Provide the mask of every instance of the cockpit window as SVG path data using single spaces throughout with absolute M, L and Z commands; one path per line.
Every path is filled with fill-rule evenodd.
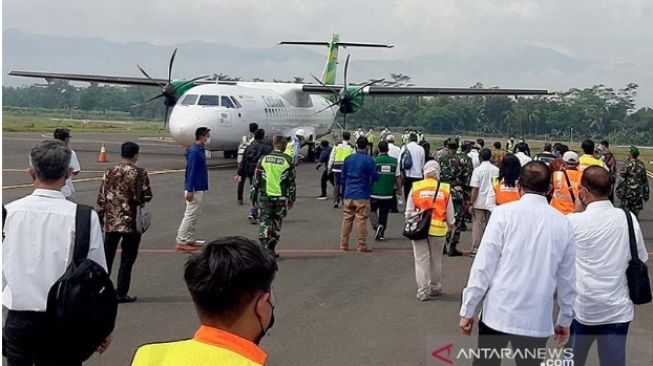
M 207 106 L 219 106 L 220 104 L 220 96 L 208 95 L 203 95 L 199 97 L 198 105 Z
M 190 94 L 188 95 L 186 95 L 180 103 L 180 105 L 194 105 L 196 102 L 198 98 L 198 95 L 194 95 Z
M 233 102 L 237 109 L 243 108 L 242 107 L 242 106 L 239 101 L 235 98 L 237 97 L 231 96 L 231 98 Z
M 222 96 L 221 99 L 222 105 L 223 107 L 235 109 L 235 107 L 230 97 L 226 96 Z

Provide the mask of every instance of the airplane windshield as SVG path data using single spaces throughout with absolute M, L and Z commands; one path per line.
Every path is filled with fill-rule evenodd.
M 188 95 L 186 95 L 180 103 L 180 105 L 194 105 L 196 102 L 198 98 L 198 95 L 194 95 L 190 94 Z
M 198 105 L 207 106 L 219 106 L 220 104 L 220 96 L 208 95 L 203 95 L 199 97 Z
M 226 96 L 222 96 L 221 98 L 222 104 L 223 107 L 235 109 L 235 107 L 230 97 Z

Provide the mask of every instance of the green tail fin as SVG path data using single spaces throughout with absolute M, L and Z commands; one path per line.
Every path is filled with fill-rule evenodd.
M 339 34 L 334 34 L 331 41 L 329 45 L 329 50 L 326 62 L 322 76 L 322 80 L 324 84 L 331 85 L 336 85 L 336 76 L 338 56 L 339 42 Z

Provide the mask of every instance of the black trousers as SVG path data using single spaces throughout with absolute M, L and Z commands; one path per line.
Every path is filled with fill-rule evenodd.
M 250 176 L 248 177 L 240 177 L 242 178 L 238 184 L 237 189 L 237 199 L 240 201 L 244 200 L 243 199 L 244 187 L 246 179 L 247 181 L 248 179 L 251 186 L 252 182 L 252 177 Z
M 371 205 L 370 222 L 375 231 L 378 225 L 383 225 L 384 228 L 383 231 L 387 228 L 387 224 L 389 212 L 392 206 L 392 199 L 383 199 L 371 198 Z
M 327 182 L 329 182 L 333 185 L 335 185 L 334 180 L 333 173 L 328 173 L 326 169 L 325 169 L 322 174 L 321 179 L 321 196 L 326 197 L 327 195 Z
M 494 349 L 501 355 L 501 350 L 507 348 L 509 342 L 513 350 L 521 349 L 521 354 L 528 354 L 523 351 L 527 349 L 537 352 L 536 349 L 545 348 L 548 338 L 542 338 L 514 335 L 504 333 L 493 329 L 484 324 L 482 320 L 479 323 L 479 332 L 478 349 Z M 495 357 L 489 357 L 484 359 L 480 358 L 473 361 L 473 366 L 500 366 L 502 362 L 501 358 Z M 543 360 L 534 358 L 527 358 L 525 359 L 515 358 L 515 362 L 517 366 L 540 366 Z
M 403 183 L 404 195 L 404 202 L 407 202 L 408 197 L 410 192 L 412 188 L 413 183 L 421 180 L 424 178 L 418 178 L 404 177 Z
M 23 311 L 17 311 L 9 310 L 7 316 L 5 325 L 3 329 L 2 344 L 3 355 L 7 361 L 7 366 L 75 366 L 75 364 L 61 360 L 61 352 L 49 346 L 52 343 L 45 312 Z
M 122 238 L 121 249 L 122 247 L 121 261 L 118 274 L 116 293 L 119 297 L 127 295 L 130 287 L 132 268 L 137 258 L 139 245 L 141 240 L 141 233 L 135 233 L 107 232 L 105 235 L 105 241 L 104 245 L 108 271 L 111 275 L 112 266 L 116 253 L 118 245 Z

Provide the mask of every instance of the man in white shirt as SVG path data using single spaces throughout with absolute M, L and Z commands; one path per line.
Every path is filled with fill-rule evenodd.
M 476 169 L 481 163 L 479 156 L 480 145 L 472 145 L 470 152 L 466 154 L 471 160 L 473 168 Z
M 559 344 L 565 344 L 569 335 L 569 329 L 572 319 L 572 306 L 575 294 L 575 246 L 573 230 L 567 218 L 554 209 L 548 204 L 545 194 L 550 190 L 551 174 L 547 166 L 541 162 L 531 162 L 522 168 L 518 184 L 521 196 L 520 200 L 496 207 L 492 213 L 476 257 L 471 268 L 467 286 L 463 291 L 460 315 L 460 329 L 465 334 L 471 334 L 477 306 L 484 298 L 482 316 L 479 325 L 478 347 L 494 349 L 499 352 L 511 342 L 513 350 L 520 349 L 523 355 L 526 349 L 532 350 L 545 347 L 548 337 L 554 334 L 552 318 L 554 293 L 560 309 L 555 329 L 556 338 Z M 501 358 L 486 354 L 484 359 L 476 359 L 473 365 L 501 365 Z M 543 360 L 529 358 L 516 361 L 518 365 L 540 365 Z
M 472 176 L 470 182 L 470 187 L 472 187 L 471 196 L 471 200 L 472 204 L 469 208 L 469 212 L 472 216 L 472 245 L 471 256 L 475 256 L 486 226 L 490 216 L 491 211 L 497 204 L 493 201 L 488 203 L 488 197 L 493 191 L 492 179 L 499 176 L 499 169 L 491 163 L 492 152 L 488 149 L 483 149 L 480 153 L 481 162 L 479 166 L 473 170 Z
M 62 141 L 42 141 L 31 150 L 29 170 L 35 189 L 32 194 L 6 205 L 7 215 L 3 231 L 4 239 L 2 252 L 3 274 L 6 284 L 3 288 L 3 304 L 8 310 L 3 336 L 3 352 L 9 365 L 31 365 L 35 362 L 45 364 L 56 364 L 56 350 L 49 350 L 48 319 L 45 314 L 48 294 L 51 287 L 65 272 L 74 249 L 76 204 L 66 200 L 61 190 L 72 171 L 70 167 L 71 151 Z M 102 234 L 97 214 L 93 212 L 91 218 L 89 258 L 106 269 Z M 98 350 L 106 350 L 109 340 Z
M 425 152 L 422 146 L 418 145 L 418 138 L 416 133 L 411 133 L 409 136 L 409 143 L 401 148 L 401 153 L 399 161 L 399 165 L 404 177 L 403 182 L 404 194 L 404 198 L 407 198 L 413 183 L 423 179 L 423 170 L 425 162 Z M 413 164 L 408 170 L 404 170 L 403 161 L 406 159 L 405 154 L 409 153 Z
M 76 152 L 72 149 L 70 149 L 71 152 L 70 167 L 72 170 L 72 174 L 71 176 L 67 178 L 65 184 L 61 190 L 66 198 L 71 198 L 75 191 L 74 186 L 72 180 L 72 175 L 76 176 L 81 172 L 81 168 Z M 70 142 L 70 130 L 66 128 L 56 128 L 53 134 L 54 138 L 63 142 L 68 146 Z
M 523 142 L 521 142 L 517 144 L 516 148 L 517 152 L 516 151 L 515 156 L 519 159 L 522 166 L 522 167 L 526 165 L 528 163 L 532 161 L 532 158 L 526 154 L 527 148 L 526 144 Z
M 576 245 L 576 282 L 577 296 L 573 304 L 574 318 L 571 327 L 571 345 L 574 357 L 574 366 L 584 366 L 590 348 L 596 339 L 600 365 L 621 366 L 626 365 L 626 341 L 629 325 L 634 316 L 634 306 L 629 295 L 626 272 L 631 255 L 627 218 L 624 210 L 614 207 L 609 200 L 611 189 L 611 176 L 602 166 L 590 166 L 585 170 L 581 179 L 577 212 L 567 216 L 574 230 Z M 638 258 L 643 261 L 648 261 L 648 255 L 640 226 L 634 215 L 630 214 L 632 219 L 637 249 Z
M 396 159 L 400 164 L 401 148 L 394 144 L 395 140 L 395 135 L 388 133 L 385 138 L 388 143 L 388 155 Z M 397 190 L 401 188 L 401 179 L 399 179 L 399 185 L 393 194 L 393 196 L 390 211 L 394 213 L 398 212 Z M 396 172 L 397 176 L 401 176 L 401 169 L 398 168 Z

